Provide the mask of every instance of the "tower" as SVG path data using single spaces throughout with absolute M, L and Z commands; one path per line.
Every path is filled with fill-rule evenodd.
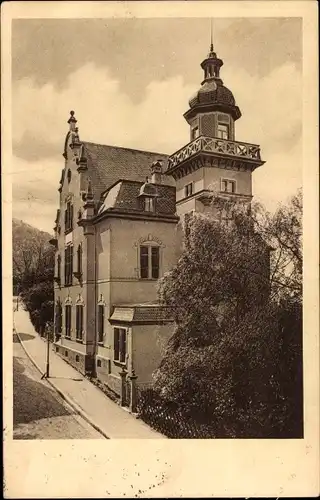
M 211 202 L 214 194 L 220 197 L 249 204 L 252 198 L 252 172 L 264 163 L 261 159 L 259 146 L 253 144 L 236 141 L 235 123 L 241 116 L 240 110 L 231 91 L 225 86 L 219 73 L 224 62 L 215 54 L 212 39 L 208 54 L 201 64 L 204 76 L 200 89 L 189 99 L 189 109 L 183 114 L 190 128 L 190 142 L 169 157 L 167 175 L 172 175 L 176 182 L 177 204 L 177 213 L 181 216 L 195 212 L 204 212 L 212 208 Z

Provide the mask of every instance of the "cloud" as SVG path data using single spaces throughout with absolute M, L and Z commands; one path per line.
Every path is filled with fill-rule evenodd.
M 14 213 L 24 214 L 23 219 L 39 227 L 40 221 L 36 212 L 41 213 L 41 223 L 51 230 L 58 202 L 57 191 L 61 170 L 64 165 L 62 156 L 64 141 L 68 128 L 67 122 L 70 108 L 76 111 L 81 139 L 94 142 L 171 153 L 180 148 L 189 141 L 188 126 L 182 115 L 188 108 L 188 100 L 200 84 L 186 84 L 182 76 L 177 76 L 161 81 L 153 81 L 146 86 L 144 96 L 140 103 L 132 102 L 124 88 L 131 86 L 128 78 L 125 86 L 111 76 L 107 68 L 98 67 L 91 63 L 83 66 L 69 76 L 65 86 L 59 89 L 49 83 L 39 88 L 31 78 L 22 79 L 13 86 L 13 136 L 15 156 L 13 164 L 14 202 Z M 276 68 L 262 79 L 247 72 L 241 68 L 224 67 L 222 77 L 226 86 L 232 89 L 243 116 L 236 124 L 236 139 L 261 144 L 263 158 L 268 162 L 254 174 L 254 195 L 273 206 L 301 185 L 301 76 L 294 64 L 285 64 Z M 39 206 L 47 207 L 39 212 Z

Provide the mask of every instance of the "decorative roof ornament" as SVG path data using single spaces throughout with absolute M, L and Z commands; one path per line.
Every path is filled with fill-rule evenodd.
M 75 115 L 75 112 L 72 110 L 71 109 L 69 119 L 67 123 L 69 124 L 70 130 L 71 131 L 75 131 L 77 121 L 74 115 Z

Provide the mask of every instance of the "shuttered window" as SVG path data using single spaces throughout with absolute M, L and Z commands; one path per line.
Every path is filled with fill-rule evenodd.
M 65 248 L 65 286 L 69 286 L 72 285 L 73 267 L 73 248 L 71 245 Z
M 125 363 L 126 359 L 126 353 L 127 349 L 126 342 L 126 330 L 122 328 L 114 328 L 114 361 L 117 361 L 121 363 Z
M 73 229 L 73 204 L 72 206 L 71 202 L 67 202 L 65 213 L 65 231 L 69 231 Z
M 160 248 L 157 246 L 148 246 L 140 246 L 140 278 L 145 279 L 158 279 L 160 274 Z
M 78 340 L 82 340 L 83 336 L 83 305 L 77 305 L 76 308 L 76 337 Z
M 72 326 L 71 322 L 72 306 L 70 305 L 66 305 L 65 308 L 65 336 L 67 337 L 71 337 L 71 326 Z

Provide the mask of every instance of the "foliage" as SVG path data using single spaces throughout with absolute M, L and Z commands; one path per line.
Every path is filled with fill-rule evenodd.
M 20 294 L 26 308 L 30 315 L 30 318 L 37 332 L 42 333 L 47 322 L 52 324 L 53 320 L 53 288 L 54 266 L 54 247 L 49 243 L 50 235 L 22 222 L 13 219 L 13 262 L 14 292 Z
M 264 240 L 268 242 L 273 249 L 271 256 L 271 272 L 270 279 L 272 296 L 278 300 L 286 296 L 301 300 L 302 296 L 302 268 L 303 264 L 302 247 L 302 221 L 303 211 L 302 190 L 300 189 L 289 201 L 288 205 L 280 205 L 274 214 L 268 213 L 261 205 L 257 204 L 253 205 L 252 216 L 258 229 Z
M 299 223 L 295 223 L 293 212 L 299 204 L 294 201 L 287 207 L 282 207 L 273 217 L 269 217 L 263 239 L 258 231 L 254 215 L 233 207 L 233 223 L 228 225 L 217 222 L 211 214 L 193 216 L 186 231 L 185 249 L 176 267 L 164 277 L 160 284 L 159 292 L 161 300 L 166 306 L 172 306 L 176 327 L 159 368 L 154 374 L 154 388 L 163 405 L 174 404 L 187 420 L 190 416 L 199 425 L 210 425 L 209 434 L 216 437 L 296 437 L 302 436 L 302 323 L 301 290 L 297 286 L 299 279 L 299 260 L 301 256 Z M 272 268 L 272 290 L 268 279 L 270 271 L 270 239 L 265 240 L 265 235 L 270 235 L 274 231 L 273 244 L 282 245 L 282 250 L 275 249 L 284 260 L 285 246 L 290 247 L 292 265 L 296 272 L 286 274 L 282 268 Z M 285 221 L 281 227 L 281 216 Z

